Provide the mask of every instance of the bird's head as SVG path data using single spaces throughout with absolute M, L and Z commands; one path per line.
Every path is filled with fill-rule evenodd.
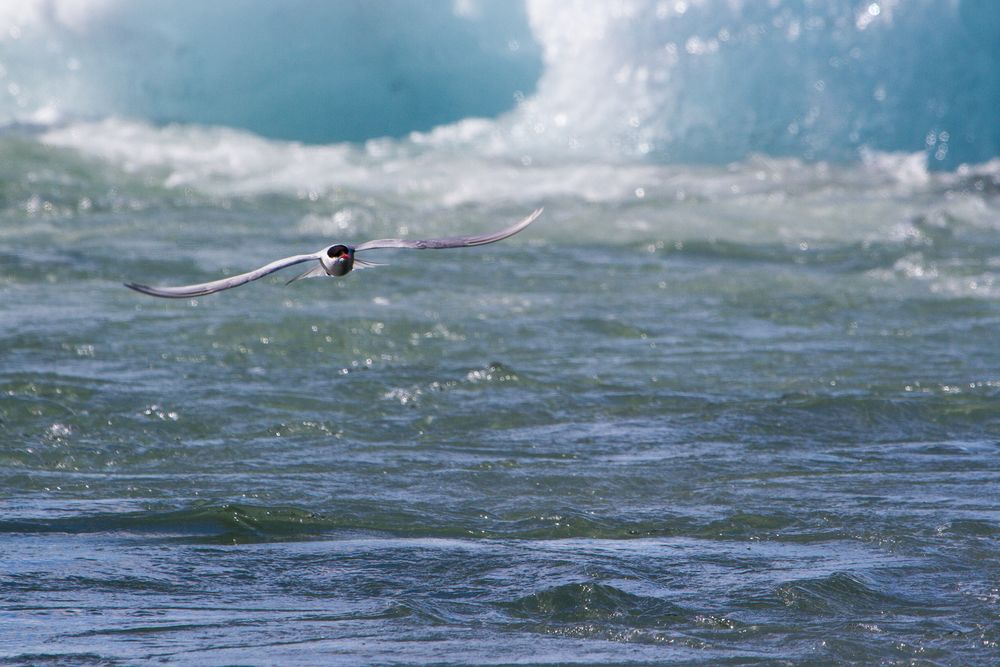
M 353 269 L 354 261 L 354 249 L 341 244 L 328 247 L 323 253 L 321 258 L 321 262 L 328 275 L 337 277 L 345 275 Z

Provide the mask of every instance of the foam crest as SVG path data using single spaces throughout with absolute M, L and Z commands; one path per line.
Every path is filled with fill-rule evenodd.
M 926 153 L 889 153 L 865 150 L 860 167 L 756 155 L 723 167 L 666 165 L 645 161 L 617 163 L 584 157 L 536 160 L 500 156 L 455 146 L 420 135 L 404 141 L 372 140 L 362 145 L 344 144 L 314 145 L 266 139 L 240 130 L 179 125 L 160 127 L 113 117 L 102 121 L 69 123 L 46 130 L 38 136 L 48 145 L 72 149 L 151 179 L 168 188 L 187 188 L 223 196 L 282 194 L 315 199 L 344 189 L 448 207 L 473 204 L 538 202 L 547 199 L 567 199 L 584 202 L 655 206 L 688 202 L 738 202 L 753 199 L 763 205 L 839 197 L 847 209 L 854 202 L 862 206 L 890 197 L 965 191 L 986 196 L 1000 189 L 1000 160 L 962 166 L 953 172 L 929 171 Z

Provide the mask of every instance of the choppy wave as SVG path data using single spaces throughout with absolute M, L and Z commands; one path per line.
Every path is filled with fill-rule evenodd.
M 828 576 L 812 580 L 801 580 L 784 584 L 777 588 L 776 594 L 783 604 L 805 614 L 822 616 L 877 613 L 883 609 L 894 606 L 914 602 L 899 599 L 874 587 L 872 582 L 856 575 L 839 572 Z
M 482 517 L 462 525 L 450 517 L 425 516 L 419 513 L 345 502 L 342 511 L 336 514 L 311 511 L 297 507 L 204 502 L 176 510 L 124 512 L 43 518 L 10 518 L 0 521 L 0 534 L 132 534 L 215 543 L 324 539 L 362 534 L 422 538 L 524 539 L 541 540 L 585 538 L 603 540 L 678 537 L 705 538 L 763 536 L 773 535 L 774 529 L 787 526 L 788 519 L 741 515 L 703 525 L 680 517 L 669 520 L 642 522 L 556 509 L 549 513 L 504 517 Z M 848 537 L 822 533 L 813 536 L 813 541 L 824 542 Z M 799 537 L 796 542 L 810 541 Z
M 507 613 L 515 617 L 552 624 L 602 623 L 600 630 L 593 628 L 586 634 L 591 635 L 609 631 L 607 625 L 640 628 L 667 627 L 693 616 L 690 612 L 659 598 L 632 594 L 608 584 L 580 583 L 571 583 L 557 586 L 528 595 L 505 605 Z
M 372 140 L 363 145 L 339 144 L 315 146 L 263 138 L 238 130 L 177 125 L 161 127 L 122 119 L 76 122 L 1 136 L 0 207 L 15 217 L 33 221 L 30 226 L 9 226 L 0 232 L 11 244 L 38 234 L 44 226 L 68 239 L 109 233 L 108 227 L 62 229 L 59 220 L 82 214 L 98 220 L 128 212 L 190 211 L 219 218 L 217 211 L 244 210 L 274 218 L 261 229 L 286 228 L 310 245 L 334 237 L 448 233 L 460 218 L 514 218 L 544 202 L 549 210 L 533 231 L 534 240 L 571 238 L 631 247 L 652 260 L 747 262 L 808 267 L 845 274 L 865 273 L 869 279 L 886 284 L 907 283 L 936 295 L 992 298 L 1000 293 L 995 252 L 1000 186 L 1000 160 L 943 171 L 929 170 L 925 153 L 865 153 L 857 166 L 758 155 L 720 167 L 566 160 L 531 163 L 425 146 L 416 141 Z M 7 259 L 7 281 L 32 274 L 37 264 L 27 246 Z M 65 270 L 84 270 L 95 258 L 82 256 Z

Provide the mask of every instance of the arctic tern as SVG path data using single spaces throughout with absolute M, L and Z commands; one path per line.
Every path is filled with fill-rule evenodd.
M 206 295 L 240 286 L 291 266 L 308 262 L 319 262 L 316 266 L 290 280 L 286 284 L 305 278 L 328 276 L 333 277 L 344 276 L 355 268 L 366 268 L 379 265 L 355 257 L 356 253 L 377 249 L 396 248 L 423 249 L 439 249 L 468 247 L 488 244 L 503 240 L 523 230 L 542 214 L 543 209 L 539 208 L 514 225 L 490 234 L 447 237 L 421 240 L 413 240 L 389 238 L 368 241 L 355 246 L 348 244 L 333 244 L 313 253 L 292 256 L 277 260 L 252 271 L 238 275 L 209 282 L 175 287 L 158 287 L 135 283 L 125 283 L 126 287 L 148 295 L 166 298 L 188 298 Z

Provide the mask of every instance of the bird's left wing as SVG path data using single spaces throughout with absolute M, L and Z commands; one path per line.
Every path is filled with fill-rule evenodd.
M 368 241 L 359 245 L 355 248 L 356 252 L 373 249 L 390 248 L 438 249 L 477 246 L 496 242 L 507 238 L 521 231 L 533 222 L 542 213 L 543 209 L 539 208 L 517 223 L 511 226 L 493 233 L 482 235 L 459 236 L 420 240 L 392 239 L 381 239 Z
M 255 280 L 290 266 L 313 260 L 319 260 L 322 252 L 292 256 L 272 262 L 253 271 L 238 275 L 209 282 L 184 286 L 170 287 L 156 287 L 135 283 L 125 283 L 126 287 L 148 295 L 166 298 L 187 298 L 206 295 L 239 286 Z

